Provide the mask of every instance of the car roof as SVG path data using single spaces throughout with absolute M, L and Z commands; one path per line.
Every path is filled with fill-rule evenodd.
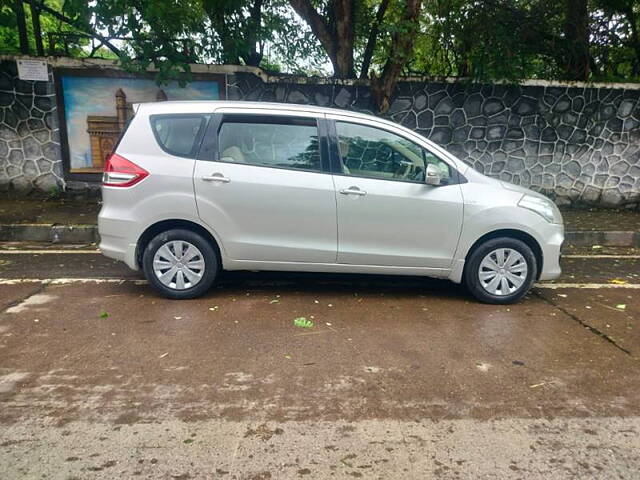
M 309 105 L 286 103 L 251 101 L 236 101 L 228 100 L 200 101 L 194 100 L 192 101 L 169 101 L 142 103 L 136 105 L 136 111 L 138 106 L 142 108 L 142 111 L 146 114 L 179 113 L 200 112 L 204 107 L 208 110 L 214 111 L 220 108 L 236 108 L 270 110 L 283 110 L 317 114 L 332 114 L 347 115 L 353 117 L 386 122 L 389 122 L 385 119 L 368 114 L 347 110 Z

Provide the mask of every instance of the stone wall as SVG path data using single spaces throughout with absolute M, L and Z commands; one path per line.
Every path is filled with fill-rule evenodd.
M 34 189 L 49 192 L 53 189 L 60 189 L 64 187 L 55 90 L 51 69 L 49 82 L 22 81 L 18 79 L 15 61 L 1 61 L 0 66 L 0 190 L 11 189 L 21 191 L 30 191 Z
M 485 174 L 544 192 L 561 204 L 572 203 L 632 208 L 640 206 L 640 85 L 583 85 L 528 81 L 521 85 L 485 85 L 456 82 L 428 82 L 416 80 L 400 83 L 390 109 L 385 116 L 426 136 Z M 64 182 L 54 82 L 50 72 L 50 82 L 26 82 L 18 80 L 14 61 L 6 58 L 0 62 L 0 190 L 49 191 L 53 188 L 68 189 L 74 182 Z M 333 107 L 371 113 L 373 109 L 368 85 L 362 81 L 351 82 L 271 76 L 250 67 L 212 66 L 192 66 L 196 72 L 226 74 L 227 99 L 285 102 Z M 87 64 L 74 60 L 47 59 L 58 66 L 99 67 L 114 68 L 113 64 Z M 89 184 L 76 182 L 74 187 L 87 190 Z
M 607 206 L 638 206 L 640 199 L 640 85 L 623 88 L 601 88 L 550 84 L 544 85 L 489 85 L 414 81 L 400 83 L 394 100 L 385 117 L 414 130 L 444 147 L 482 173 L 543 192 L 553 197 L 559 204 L 580 203 Z M 284 78 L 278 83 L 265 82 L 255 75 L 243 73 L 228 76 L 228 99 L 286 102 L 350 109 L 370 113 L 373 109 L 368 86 L 360 84 L 287 82 Z

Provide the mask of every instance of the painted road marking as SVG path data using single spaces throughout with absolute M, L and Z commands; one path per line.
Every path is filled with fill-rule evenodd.
M 137 285 L 144 285 L 148 283 L 147 280 L 142 279 L 120 278 L 107 277 L 103 278 L 80 278 L 45 278 L 41 279 L 35 278 L 0 278 L 0 285 L 11 285 L 29 283 L 35 283 L 56 285 L 80 283 L 109 283 L 116 284 L 133 283 Z M 536 283 L 533 288 L 544 289 L 640 289 L 640 284 L 620 284 L 598 283 Z
M 42 279 L 32 278 L 17 278 L 13 279 L 7 278 L 0 278 L 0 285 L 11 285 L 31 283 L 36 283 L 52 285 L 57 285 L 79 283 L 106 283 L 123 284 L 129 282 L 139 285 L 147 284 L 147 281 L 143 279 L 133 279 L 111 278 L 108 277 L 104 278 L 46 278 Z
M 0 255 L 20 255 L 63 254 L 101 254 L 101 250 L 92 250 L 55 249 L 25 249 L 21 250 L 17 249 L 0 249 Z M 628 255 L 620 254 L 613 254 L 609 255 L 605 254 L 586 255 L 574 254 L 561 255 L 563 259 L 640 259 L 640 254 L 632 254 Z
M 622 258 L 627 259 L 639 259 L 640 255 L 620 255 L 622 254 L 608 255 L 604 254 L 598 255 L 572 255 L 562 255 L 562 259 L 568 258 L 583 259 L 581 258 L 602 259 L 618 259 Z
M 0 255 L 11 254 L 25 255 L 36 254 L 40 255 L 41 254 L 99 254 L 103 253 L 99 250 L 63 250 L 43 249 L 37 250 L 0 250 Z

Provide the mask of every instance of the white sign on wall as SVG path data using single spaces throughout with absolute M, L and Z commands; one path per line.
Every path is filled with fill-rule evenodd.
M 17 61 L 19 80 L 38 81 L 47 81 L 49 80 L 47 64 L 45 61 L 19 59 Z

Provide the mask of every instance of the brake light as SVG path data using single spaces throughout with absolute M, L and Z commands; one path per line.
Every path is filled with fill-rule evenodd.
M 103 182 L 103 186 L 120 187 L 129 187 L 138 183 L 149 175 L 149 172 L 123 157 L 114 153 L 108 157 L 104 167 Z

